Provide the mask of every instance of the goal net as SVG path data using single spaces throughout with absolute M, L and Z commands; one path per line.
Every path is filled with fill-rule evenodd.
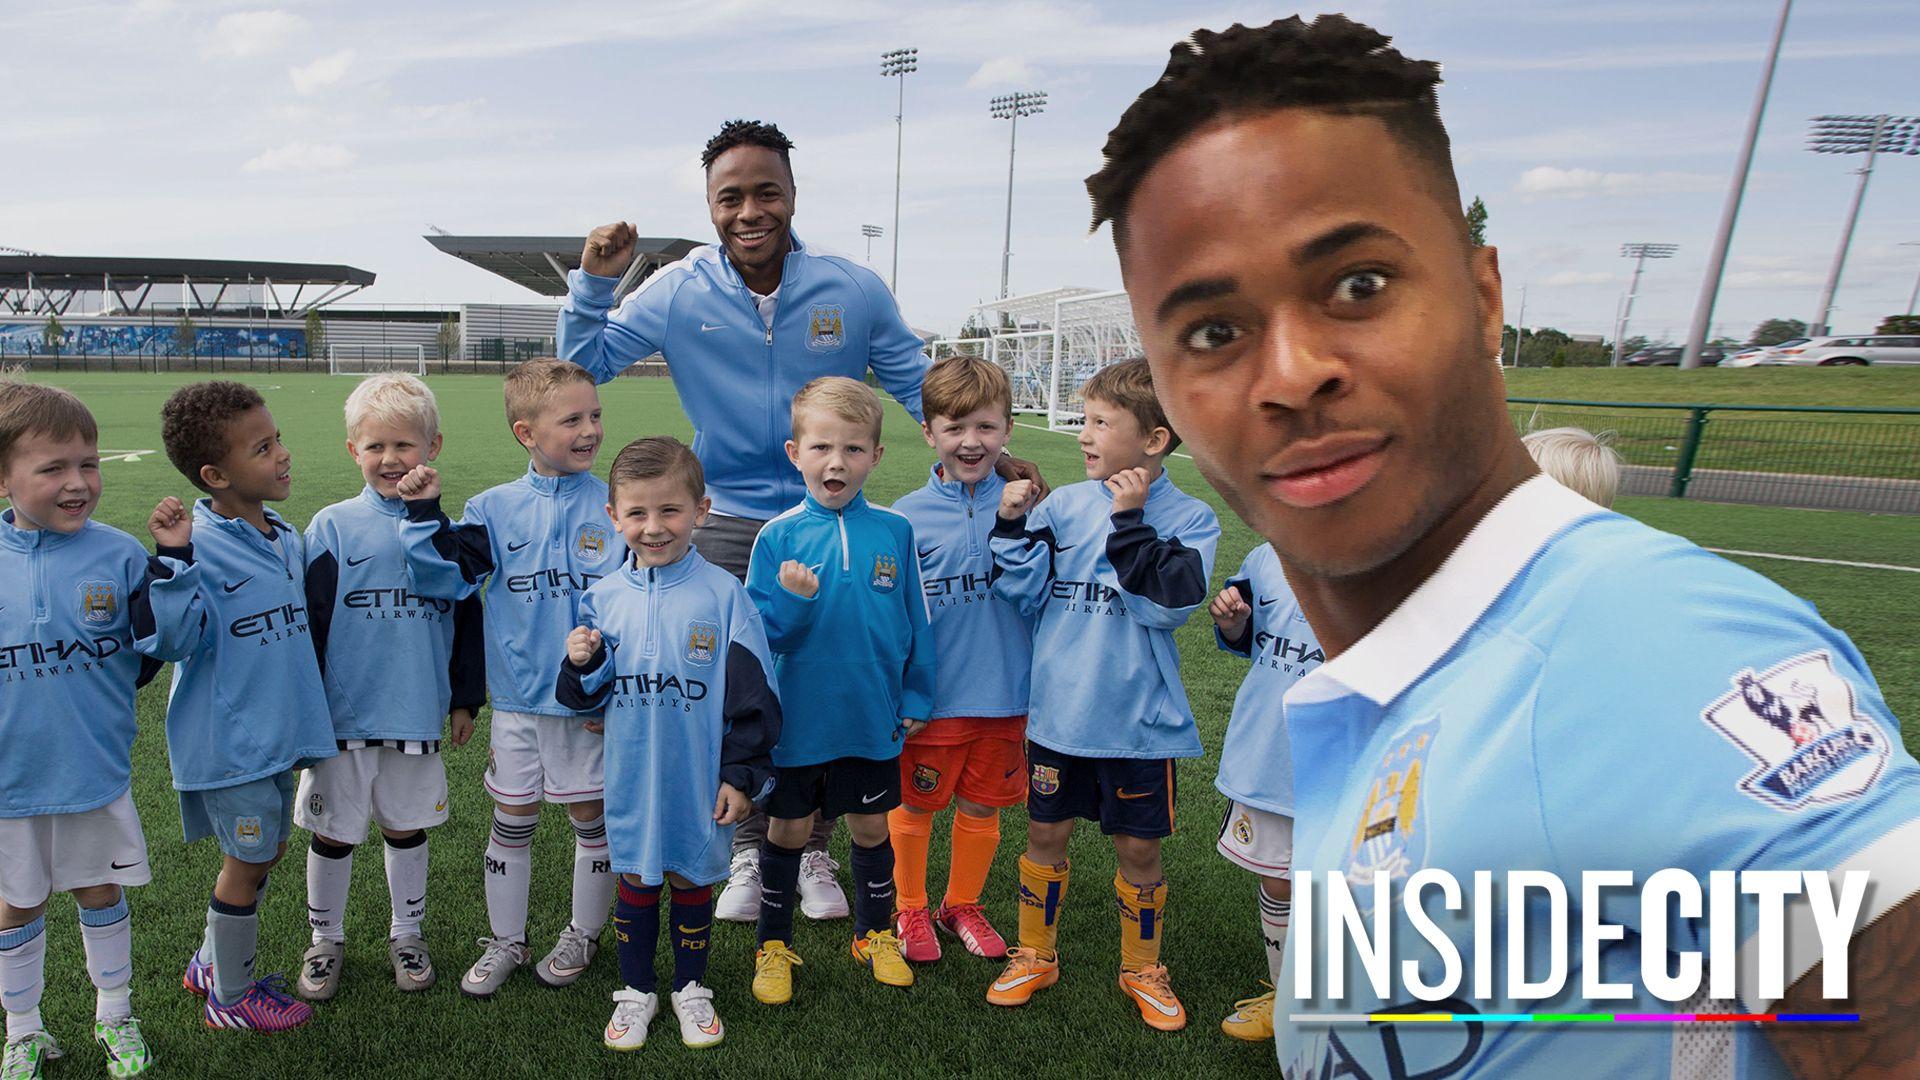
M 328 344 L 328 372 L 333 375 L 362 375 L 394 371 L 410 373 L 422 376 L 426 375 L 425 345 L 359 344 Z
M 1099 292 L 1078 288 L 1065 288 L 982 304 L 977 308 L 1003 327 L 985 338 L 935 340 L 930 346 L 933 359 L 962 353 L 982 357 L 1001 367 L 1009 375 L 1015 413 L 1044 416 L 1048 428 L 1056 430 L 1076 428 L 1083 422 L 1082 386 L 1099 370 L 1119 360 L 1142 355 L 1139 335 L 1133 323 L 1129 301 L 1124 291 Z

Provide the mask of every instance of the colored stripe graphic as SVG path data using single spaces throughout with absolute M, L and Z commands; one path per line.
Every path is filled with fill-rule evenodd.
M 1290 1022 L 1313 1025 L 1348 1023 L 1444 1023 L 1471 1024 L 1506 1023 L 1601 1023 L 1624 1024 L 1741 1023 L 1859 1023 L 1860 1015 L 1856 1013 L 1758 1014 L 1554 1014 L 1350 1013 L 1294 1013 L 1287 1015 Z

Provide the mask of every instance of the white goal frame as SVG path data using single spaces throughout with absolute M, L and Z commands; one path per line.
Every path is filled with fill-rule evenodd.
M 1073 430 L 1085 423 L 1081 388 L 1097 371 L 1117 361 L 1144 354 L 1125 291 L 1097 291 L 1081 288 L 1065 288 L 981 304 L 976 309 L 1001 327 L 986 338 L 936 340 L 930 343 L 930 355 L 936 360 L 962 353 L 982 357 L 1004 368 L 1012 385 L 1014 410 L 1017 414 L 1042 415 L 1049 430 Z
M 382 372 L 397 371 L 426 376 L 426 346 L 418 344 L 331 344 L 327 346 L 328 370 L 329 375 L 362 376 Z

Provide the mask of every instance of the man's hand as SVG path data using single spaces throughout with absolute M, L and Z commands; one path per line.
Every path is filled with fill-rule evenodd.
M 1239 640 L 1245 630 L 1253 610 L 1234 586 L 1228 584 L 1210 603 L 1208 611 L 1223 638 L 1230 642 Z
M 1032 483 L 1036 489 L 1035 503 L 1042 500 L 1051 492 L 1036 463 L 1004 454 L 995 462 L 996 473 L 1008 481 L 1027 481 Z
M 1142 509 L 1147 501 L 1151 480 L 1145 468 L 1135 467 L 1117 472 L 1105 481 L 1106 486 L 1113 496 L 1113 513 Z
M 1035 481 L 1027 479 L 1016 479 L 1006 483 L 997 514 L 1000 519 L 1008 521 L 1016 521 L 1029 512 L 1039 500 L 1041 492 Z
M 731 785 L 723 782 L 720 787 L 714 810 L 714 821 L 721 825 L 734 825 L 751 814 L 752 804 L 746 795 Z
M 440 483 L 437 470 L 428 465 L 422 464 L 416 466 L 398 481 L 396 485 L 397 493 L 405 500 L 421 500 L 438 498 L 441 492 Z
M 579 626 L 569 633 L 567 641 L 567 657 L 574 667 L 584 669 L 591 661 L 601 644 L 602 636 L 600 630 Z
M 160 501 L 150 516 L 147 526 L 157 545 L 176 548 L 188 546 L 191 541 L 192 523 L 191 514 L 177 497 L 169 496 Z
M 464 746 L 472 737 L 475 727 L 475 718 L 472 712 L 463 708 L 454 708 L 449 714 L 448 742 L 456 748 Z
M 582 269 L 588 273 L 600 276 L 617 277 L 624 274 L 632 260 L 637 232 L 632 224 L 622 221 L 598 227 L 589 234 L 585 242 L 582 255 Z
M 930 721 L 909 719 L 904 717 L 899 719 L 903 739 L 912 737 L 929 726 Z
M 798 596 L 810 599 L 815 596 L 819 588 L 819 581 L 813 570 L 797 560 L 787 560 L 781 565 L 778 575 L 779 582 L 784 589 Z

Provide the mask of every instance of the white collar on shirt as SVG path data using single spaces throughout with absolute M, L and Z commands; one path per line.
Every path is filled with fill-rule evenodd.
M 1410 687 L 1478 621 L 1513 580 L 1547 544 L 1575 522 L 1607 511 L 1542 474 L 1514 488 L 1477 524 L 1437 570 L 1379 624 L 1346 651 L 1316 669 L 1287 692 L 1288 702 L 1324 701 L 1356 693 L 1384 708 Z

